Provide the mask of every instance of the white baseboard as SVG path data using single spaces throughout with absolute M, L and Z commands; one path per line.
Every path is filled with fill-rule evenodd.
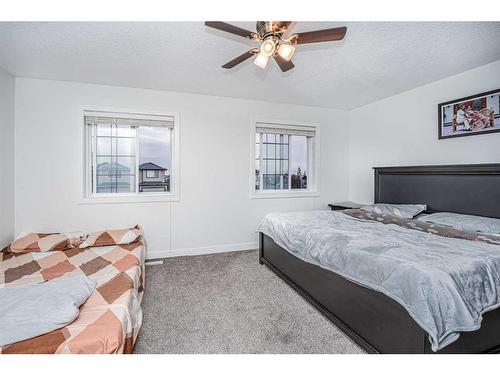
M 237 251 L 252 250 L 258 248 L 258 242 L 251 242 L 249 243 L 243 243 L 213 246 L 193 248 L 175 249 L 171 250 L 149 251 L 147 252 L 146 259 L 152 259 L 173 257 L 211 254 L 228 252 Z

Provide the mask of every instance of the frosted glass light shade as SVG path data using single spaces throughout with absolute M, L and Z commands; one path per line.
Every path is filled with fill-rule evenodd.
M 295 52 L 295 47 L 291 45 L 287 44 L 281 44 L 278 49 L 278 54 L 284 59 L 288 61 L 290 61 L 293 56 Z
M 265 55 L 270 56 L 274 53 L 276 45 L 275 46 L 275 42 L 271 39 L 266 39 L 262 44 L 260 48 L 260 53 Z
M 264 54 L 260 53 L 259 53 L 256 58 L 254 62 L 256 65 L 263 69 L 265 69 L 267 65 L 269 58 L 270 57 Z

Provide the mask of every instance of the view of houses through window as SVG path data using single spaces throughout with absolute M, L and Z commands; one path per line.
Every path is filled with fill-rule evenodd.
M 139 127 L 139 192 L 156 191 L 161 191 L 170 192 L 171 150 L 171 129 L 162 127 Z
M 255 190 L 274 190 L 297 189 L 307 189 L 308 185 L 307 181 L 308 165 L 308 147 L 307 136 L 301 135 L 277 134 L 274 133 L 256 132 L 255 171 Z
M 91 170 L 92 186 L 92 193 L 134 193 L 157 192 L 171 192 L 170 182 L 171 176 L 170 172 L 172 163 L 171 140 L 172 127 L 166 126 L 150 126 L 139 124 L 130 125 L 122 124 L 126 121 L 94 121 L 91 125 L 90 135 L 93 153 Z

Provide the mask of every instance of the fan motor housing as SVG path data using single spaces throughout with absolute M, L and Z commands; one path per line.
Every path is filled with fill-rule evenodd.
M 273 25 L 272 21 L 257 21 L 256 25 L 256 29 L 261 38 L 263 38 L 269 34 L 272 34 L 273 32 Z
M 284 26 L 282 21 L 256 21 L 256 30 L 262 40 L 270 36 L 275 36 L 279 37 L 285 30 L 287 26 Z

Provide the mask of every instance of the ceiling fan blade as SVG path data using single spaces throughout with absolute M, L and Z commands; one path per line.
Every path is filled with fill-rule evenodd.
M 207 26 L 213 28 L 230 33 L 243 37 L 250 39 L 253 39 L 258 38 L 258 34 L 242 28 L 223 22 L 217 21 L 206 21 L 205 24 Z
M 347 28 L 345 27 L 340 27 L 338 28 L 334 28 L 314 31 L 295 34 L 291 41 L 292 44 L 302 44 L 342 40 L 346 34 Z
M 278 65 L 282 71 L 282 72 L 286 72 L 294 68 L 294 65 L 292 61 L 288 61 L 284 59 L 279 55 L 275 55 L 274 58 Z
M 232 60 L 222 66 L 223 68 L 228 69 L 232 68 L 253 56 L 259 52 L 259 48 L 255 48 L 246 52 Z

